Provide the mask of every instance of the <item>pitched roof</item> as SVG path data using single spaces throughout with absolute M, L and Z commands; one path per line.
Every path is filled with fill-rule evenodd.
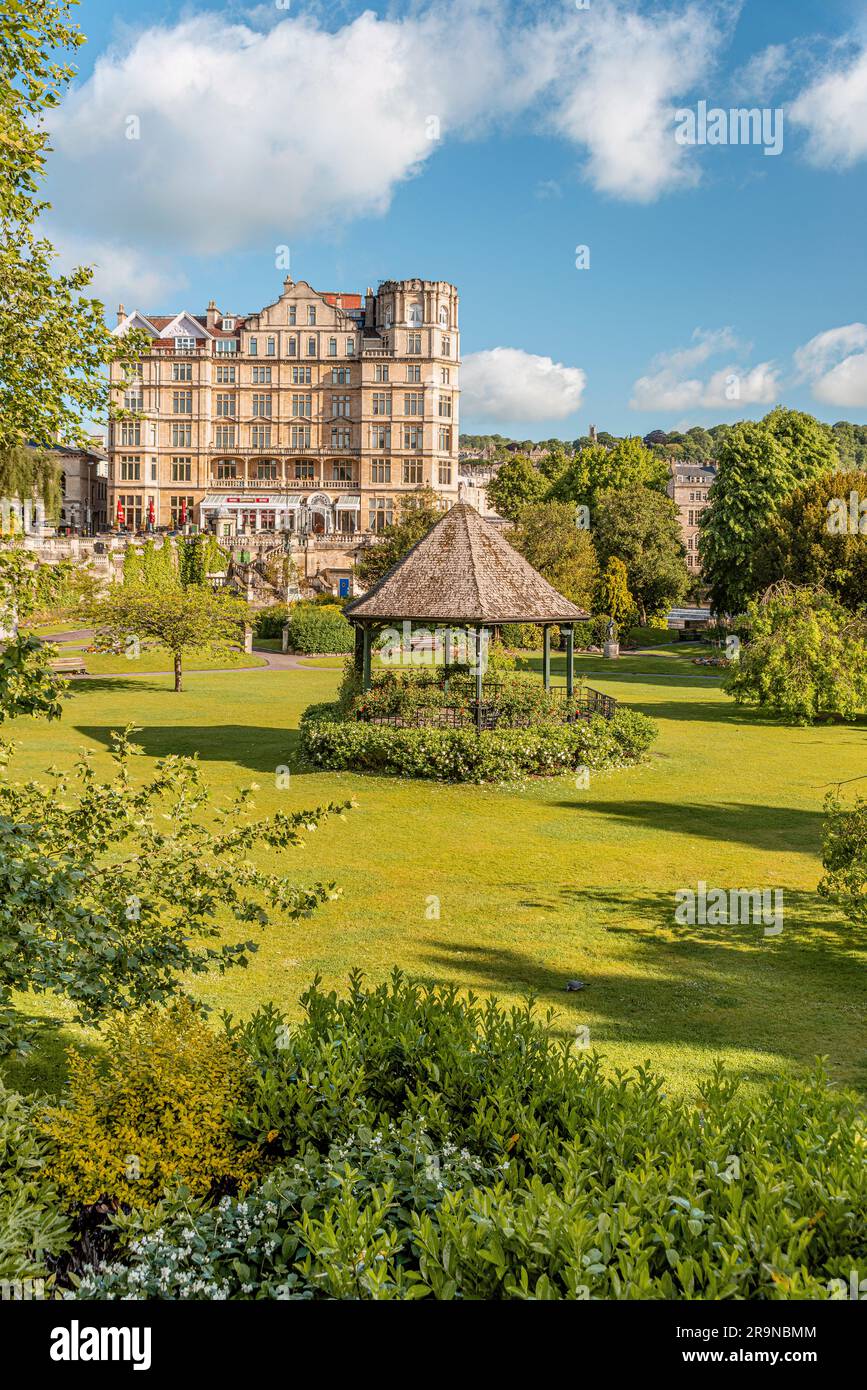
M 345 615 L 352 620 L 399 621 L 406 619 L 456 624 L 494 624 L 506 622 L 569 622 L 587 619 L 590 615 L 562 596 L 468 503 L 458 503 L 394 566 L 368 592 L 345 607 Z

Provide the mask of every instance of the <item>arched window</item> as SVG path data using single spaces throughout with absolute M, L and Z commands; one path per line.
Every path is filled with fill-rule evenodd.
M 421 326 L 423 321 L 422 308 L 420 304 L 415 303 L 409 306 L 408 315 L 408 321 L 409 325 L 414 327 Z
M 448 311 L 446 306 L 441 306 L 439 312 L 439 324 L 444 327 L 448 327 Z
M 386 329 L 391 328 L 393 321 L 393 313 L 391 305 L 385 307 L 384 311 L 383 324 Z

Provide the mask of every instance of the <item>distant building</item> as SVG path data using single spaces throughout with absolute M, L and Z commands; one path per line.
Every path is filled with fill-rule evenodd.
M 109 471 L 107 452 L 95 443 L 90 449 L 60 446 L 53 450 L 60 469 L 61 501 L 59 529 L 69 529 L 81 535 L 91 535 L 109 528 L 108 499 Z
M 671 461 L 667 493 L 674 501 L 678 509 L 683 542 L 687 552 L 687 567 L 699 577 L 701 570 L 698 548 L 699 528 L 699 518 L 708 504 L 708 492 L 716 477 L 716 465 L 701 465 L 680 461 Z

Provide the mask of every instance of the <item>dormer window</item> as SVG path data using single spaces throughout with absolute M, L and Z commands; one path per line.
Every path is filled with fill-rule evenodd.
M 290 326 L 296 326 L 297 310 L 297 306 L 293 304 L 289 306 L 288 313 L 288 322 Z
M 421 326 L 423 319 L 421 305 L 415 303 L 409 306 L 408 317 L 408 322 L 410 326 Z
M 175 338 L 175 349 L 176 353 L 181 354 L 191 353 L 195 351 L 196 341 L 193 337 L 184 336 Z
M 316 326 L 316 305 L 308 305 L 308 326 Z
M 224 317 L 222 321 L 222 327 L 224 331 L 232 331 L 235 327 L 235 319 L 231 317 L 229 318 Z

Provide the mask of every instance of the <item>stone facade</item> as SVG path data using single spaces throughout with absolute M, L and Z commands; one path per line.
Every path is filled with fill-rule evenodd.
M 458 292 L 448 282 L 414 279 L 384 282 L 364 296 L 321 292 L 287 278 L 278 299 L 257 313 L 241 316 L 219 311 L 213 301 L 205 314 L 148 315 L 119 308 L 117 334 L 140 328 L 151 338 L 151 349 L 125 391 L 121 368 L 113 367 L 117 403 L 125 412 L 109 424 L 109 524 L 170 529 L 186 521 L 214 530 L 222 517 L 222 533 L 284 532 L 348 541 L 381 529 L 397 515 L 401 500 L 423 484 L 436 490 L 446 508 L 458 498 L 459 364 Z
M 687 564 L 690 571 L 698 578 L 702 572 L 698 550 L 699 518 L 708 503 L 708 492 L 716 477 L 715 465 L 702 465 L 672 460 L 667 491 L 678 507 L 683 542 L 687 552 Z
M 79 449 L 68 447 L 59 447 L 54 451 L 59 468 L 62 493 L 59 526 L 83 535 L 91 535 L 105 530 L 109 524 L 108 481 L 109 469 L 107 455 L 101 448 Z

